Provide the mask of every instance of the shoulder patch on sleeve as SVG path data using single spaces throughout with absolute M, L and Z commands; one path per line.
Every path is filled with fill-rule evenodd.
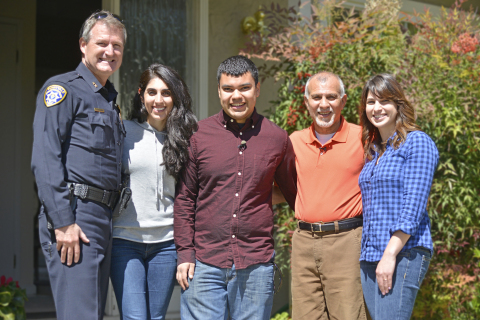
M 58 104 L 64 100 L 67 94 L 67 92 L 65 88 L 59 85 L 52 85 L 46 88 L 44 95 L 44 101 L 46 106 L 49 107 L 53 106 L 57 104 Z

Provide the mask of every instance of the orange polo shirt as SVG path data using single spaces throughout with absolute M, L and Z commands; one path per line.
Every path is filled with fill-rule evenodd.
M 364 164 L 363 149 L 361 142 L 361 127 L 350 123 L 346 122 L 342 115 L 339 129 L 335 134 L 324 146 L 328 149 L 321 155 L 320 148 L 322 146 L 315 135 L 314 125 L 306 129 L 292 133 L 290 137 L 296 156 L 297 184 L 297 195 L 295 205 L 295 217 L 306 222 L 328 222 L 359 216 L 362 212 L 361 192 L 358 183 L 358 178 Z

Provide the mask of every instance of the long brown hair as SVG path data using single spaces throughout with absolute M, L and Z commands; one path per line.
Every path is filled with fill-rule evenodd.
M 369 79 L 365 85 L 362 92 L 360 108 L 360 121 L 362 128 L 362 143 L 364 147 L 364 154 L 367 159 L 372 160 L 372 156 L 376 149 L 381 155 L 385 150 L 385 146 L 382 142 L 379 130 L 371 123 L 366 113 L 366 109 L 367 97 L 370 92 L 379 99 L 393 101 L 397 107 L 397 112 L 395 132 L 396 134 L 391 143 L 394 149 L 398 149 L 406 140 L 408 132 L 419 130 L 421 129 L 415 122 L 415 110 L 406 98 L 402 88 L 393 75 L 389 74 L 379 74 Z
M 175 70 L 167 66 L 158 63 L 154 63 L 147 68 L 141 75 L 138 90 L 133 99 L 133 107 L 128 117 L 129 121 L 135 119 L 140 123 L 145 122 L 148 117 L 148 113 L 141 99 L 144 94 L 149 82 L 155 78 L 161 79 L 167 86 L 171 92 L 174 105 L 167 119 L 166 126 L 167 137 L 162 152 L 166 171 L 177 180 L 181 173 L 188 159 L 188 151 L 189 139 L 198 128 L 197 120 L 192 110 L 192 102 L 187 85 Z

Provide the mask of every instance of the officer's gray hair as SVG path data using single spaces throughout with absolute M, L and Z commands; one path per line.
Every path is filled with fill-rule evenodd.
M 91 35 L 91 31 L 97 22 L 105 25 L 108 27 L 119 28 L 117 29 L 122 30 L 124 39 L 123 44 L 125 45 L 127 37 L 127 34 L 125 26 L 121 20 L 118 16 L 114 15 L 108 11 L 102 10 L 91 14 L 91 15 L 83 24 L 80 33 L 80 38 L 82 38 L 88 43 L 90 39 Z M 106 17 L 99 18 L 99 16 L 105 16 Z
M 311 80 L 315 78 L 320 82 L 322 83 L 326 83 L 331 76 L 336 77 L 339 82 L 340 87 L 339 94 L 342 99 L 345 94 L 345 90 L 343 82 L 340 77 L 336 74 L 331 72 L 325 71 L 320 71 L 309 78 L 305 86 L 305 92 L 304 94 L 307 99 L 309 98 L 309 94 L 308 87 Z

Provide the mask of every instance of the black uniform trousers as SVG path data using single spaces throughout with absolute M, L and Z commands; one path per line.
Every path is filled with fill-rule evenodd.
M 47 229 L 47 220 L 43 205 L 39 217 L 39 232 L 40 242 L 45 256 L 56 307 L 58 320 L 88 320 L 103 319 L 108 289 L 112 242 L 112 223 L 111 218 L 112 210 L 104 205 L 95 203 L 89 200 L 77 199 L 75 214 L 75 220 L 90 241 L 88 244 L 80 240 L 81 255 L 78 263 L 73 262 L 71 266 L 61 263 L 60 252 L 56 250 L 56 240 L 54 230 Z M 92 294 L 97 295 L 92 298 Z

